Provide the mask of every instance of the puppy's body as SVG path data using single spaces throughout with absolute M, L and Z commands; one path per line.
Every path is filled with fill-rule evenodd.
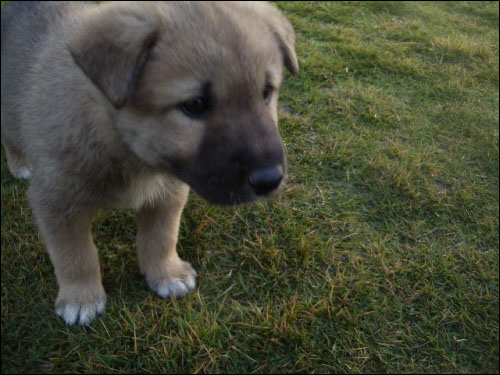
M 62 211 L 76 207 L 97 208 L 121 204 L 121 196 L 126 203 L 136 194 L 128 191 L 141 176 L 150 176 L 153 172 L 128 150 L 115 129 L 116 109 L 82 72 L 73 60 L 67 46 L 82 13 L 96 5 L 77 2 L 55 2 L 39 3 L 22 2 L 9 4 L 2 12 L 2 141 L 6 147 L 10 170 L 18 177 L 33 177 L 32 189 L 41 182 L 55 197 L 50 201 L 60 201 Z M 147 189 L 138 187 L 139 192 Z M 4 19 L 8 21 L 4 27 Z
M 221 204 L 247 202 L 278 191 L 285 180 L 286 162 L 277 127 L 277 90 L 281 81 L 283 65 L 296 74 L 297 63 L 293 46 L 293 29 L 276 9 L 266 4 L 224 3 L 172 3 L 106 4 L 72 2 L 14 3 L 6 4 L 2 12 L 2 138 L 11 172 L 15 177 L 30 178 L 29 199 L 55 269 L 60 289 L 55 310 L 69 323 L 87 324 L 104 309 L 105 301 L 96 250 L 90 232 L 91 220 L 96 209 L 116 206 L 133 208 L 137 213 L 137 248 L 140 266 L 151 288 L 161 296 L 181 296 L 195 287 L 195 271 L 179 258 L 175 249 L 180 217 L 190 186 L 209 201 Z

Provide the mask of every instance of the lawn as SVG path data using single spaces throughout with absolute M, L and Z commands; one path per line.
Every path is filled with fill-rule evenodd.
M 163 300 L 154 295 L 140 276 L 134 246 L 136 228 L 131 210 L 103 211 L 93 225 L 108 301 L 106 313 L 88 328 L 66 326 L 53 310 L 57 287 L 50 261 L 36 229 L 25 195 L 27 184 L 9 176 L 2 148 L 1 215 L 1 339 L 2 373 L 129 373 L 133 372 L 222 373 L 398 373 L 499 373 L 499 7 L 498 2 L 279 2 L 279 6 L 295 26 L 301 74 L 296 78 L 287 75 L 281 92 L 280 128 L 288 152 L 290 180 L 280 198 L 243 207 L 223 208 L 209 205 L 192 192 L 181 223 L 179 253 L 200 272 L 198 289 L 182 300 Z

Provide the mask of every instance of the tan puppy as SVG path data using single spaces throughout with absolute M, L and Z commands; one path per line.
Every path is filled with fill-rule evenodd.
M 191 265 L 179 258 L 176 247 L 180 218 L 190 187 L 210 202 L 221 204 L 234 204 L 252 201 L 278 192 L 286 180 L 286 159 L 277 126 L 277 99 L 284 65 L 295 75 L 298 70 L 292 26 L 275 7 L 265 3 L 230 2 L 112 3 L 99 5 L 75 2 L 9 3 L 2 9 L 1 81 L 2 139 L 11 173 L 17 177 L 30 179 L 29 200 L 52 261 L 59 286 L 55 310 L 69 324 L 88 324 L 104 310 L 106 297 L 102 284 L 97 252 L 91 233 L 91 221 L 97 209 L 117 206 L 130 207 L 137 211 L 137 248 L 140 268 L 151 288 L 162 297 L 182 296 L 194 288 L 196 274 Z

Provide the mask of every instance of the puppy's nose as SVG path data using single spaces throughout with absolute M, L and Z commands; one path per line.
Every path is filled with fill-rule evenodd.
M 258 195 L 263 195 L 268 193 L 277 188 L 283 178 L 283 169 L 281 165 L 277 165 L 272 167 L 258 169 L 250 173 L 248 180 L 254 191 Z

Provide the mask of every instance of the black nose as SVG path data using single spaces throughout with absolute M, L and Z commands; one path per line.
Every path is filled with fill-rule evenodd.
M 278 165 L 273 167 L 259 169 L 254 171 L 249 175 L 248 180 L 254 191 L 258 195 L 263 195 L 268 193 L 278 187 L 283 177 L 283 169 L 281 165 Z

